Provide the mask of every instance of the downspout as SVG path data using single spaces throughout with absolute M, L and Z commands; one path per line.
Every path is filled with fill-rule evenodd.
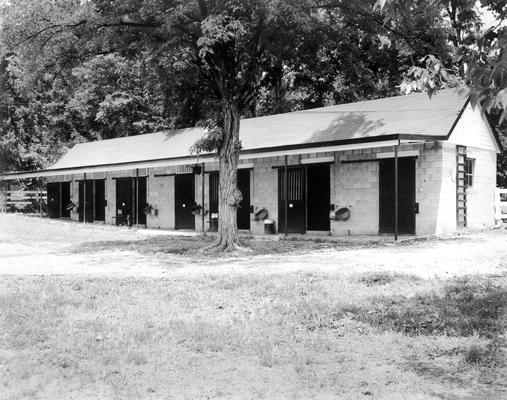
M 138 218 L 139 220 L 139 189 L 138 185 L 139 179 L 139 170 L 140 169 L 136 168 L 135 188 L 135 194 L 136 198 L 135 205 L 135 223 L 137 227 L 139 223 Z
M 83 223 L 86 223 L 86 186 L 86 172 L 84 173 L 83 188 Z
M 395 183 L 394 188 L 395 193 L 394 196 L 394 209 L 395 207 L 394 214 L 394 240 L 397 241 L 398 239 L 398 234 L 399 214 L 398 216 L 399 210 L 399 198 L 398 200 L 399 192 L 399 185 L 398 172 L 399 168 L 398 161 L 398 153 L 399 141 L 398 144 L 394 146 L 394 161 L 395 173 L 394 171 L 395 176 L 394 183 Z
M 284 231 L 286 237 L 288 234 L 288 157 L 286 154 L 284 157 Z
M 201 171 L 202 175 L 201 188 L 201 207 L 202 205 L 201 211 L 201 215 L 202 233 L 205 234 L 205 183 L 205 165 L 203 162 Z

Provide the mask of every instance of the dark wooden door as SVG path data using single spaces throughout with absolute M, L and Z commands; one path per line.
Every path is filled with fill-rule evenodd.
M 306 176 L 304 167 L 292 167 L 288 169 L 287 180 L 288 205 L 287 210 L 287 229 L 288 233 L 306 233 Z M 280 167 L 278 175 L 278 199 L 279 207 L 278 219 L 279 223 L 278 232 L 285 232 L 285 176 L 284 169 Z
M 218 209 L 219 183 L 219 175 L 218 171 L 214 171 L 209 173 L 209 195 L 210 213 L 218 213 Z
M 120 178 L 116 180 L 116 225 L 124 225 L 131 226 L 133 222 L 132 220 L 133 212 L 133 186 L 131 178 Z
M 330 231 L 330 226 L 329 214 L 330 206 L 330 164 L 312 164 L 307 166 L 307 230 L 318 231 Z
M 192 213 L 192 208 L 195 204 L 195 180 L 193 174 L 180 174 L 175 176 L 175 229 L 195 229 L 195 217 Z
M 240 169 L 237 176 L 238 188 L 241 191 L 243 199 L 239 205 L 237 211 L 237 223 L 238 229 L 246 230 L 250 230 L 250 169 Z
M 95 221 L 105 221 L 105 209 L 106 205 L 105 196 L 105 180 L 94 180 L 94 199 Z
M 146 215 L 144 212 L 144 210 L 147 205 L 147 191 L 146 176 L 137 178 L 138 185 L 137 190 L 137 211 L 138 219 L 137 223 L 140 225 L 146 225 Z
M 78 185 L 78 220 L 79 222 L 83 222 L 84 210 L 84 182 L 79 180 Z
M 400 158 L 398 161 L 398 179 L 399 183 L 398 200 L 398 231 L 402 234 L 415 234 L 415 212 L 416 208 L 415 199 L 415 158 Z M 394 233 L 394 220 L 395 206 L 394 202 L 395 196 L 395 187 L 394 182 L 395 172 L 394 159 L 385 159 L 380 161 L 379 170 L 379 190 L 380 194 L 379 207 L 379 227 L 380 233 Z
M 85 181 L 79 181 L 79 222 L 93 222 L 93 181 L 89 180 Z
M 55 182 L 53 183 L 47 183 L 47 202 L 48 218 L 60 218 L 60 183 Z
M 70 182 L 62 182 L 61 185 L 61 202 L 62 202 L 61 206 L 62 214 L 61 216 L 66 218 L 70 218 L 70 210 L 66 208 L 70 203 L 71 202 L 70 197 Z

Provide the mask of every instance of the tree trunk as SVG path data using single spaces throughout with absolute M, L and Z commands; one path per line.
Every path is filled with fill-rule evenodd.
M 239 158 L 240 144 L 239 139 L 240 117 L 239 105 L 236 102 L 228 100 L 224 100 L 223 108 L 224 118 L 224 135 L 222 145 L 219 151 L 219 210 L 218 233 L 218 242 L 213 246 L 220 250 L 245 250 L 240 244 L 237 225 L 237 208 L 242 199 L 242 195 L 237 186 L 237 171 Z

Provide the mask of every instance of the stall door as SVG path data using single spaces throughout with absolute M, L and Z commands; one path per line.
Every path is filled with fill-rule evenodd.
M 246 169 L 238 169 L 237 181 L 238 189 L 241 191 L 243 199 L 239 205 L 237 211 L 237 225 L 238 229 L 246 230 L 250 230 L 250 170 Z
M 195 179 L 193 174 L 179 174 L 175 176 L 175 229 L 195 229 L 195 217 L 192 213 L 192 208 L 195 204 Z
M 398 172 L 399 188 L 398 205 L 398 226 L 400 234 L 415 234 L 415 212 L 416 208 L 415 199 L 415 158 L 400 158 L 398 161 L 399 165 Z M 395 210 L 394 206 L 395 192 L 394 178 L 395 174 L 394 159 L 385 159 L 380 161 L 379 170 L 380 185 L 379 216 L 379 227 L 380 233 L 394 233 L 394 216 Z
M 85 181 L 79 181 L 79 222 L 93 222 L 93 181 L 89 180 Z
M 94 180 L 94 199 L 95 221 L 105 221 L 105 209 L 106 205 L 105 196 L 105 180 Z
M 132 178 L 120 178 L 116 180 L 116 225 L 122 225 L 131 226 L 133 222 L 132 220 L 133 212 L 133 197 Z
M 287 233 L 306 233 L 306 204 L 305 200 L 306 184 L 305 167 L 292 167 L 288 169 L 287 182 L 288 203 L 287 214 Z M 278 195 L 279 209 L 278 219 L 279 223 L 278 232 L 285 232 L 285 172 L 283 168 L 280 168 L 278 174 L 278 185 L 279 191 Z
M 60 218 L 60 183 L 47 183 L 47 200 L 48 218 Z
M 330 206 L 330 164 L 314 164 L 307 166 L 307 229 L 313 231 L 330 231 L 330 226 L 329 214 Z
M 71 203 L 70 196 L 70 182 L 65 182 L 61 183 L 61 209 L 62 211 L 61 216 L 66 218 L 70 218 L 70 210 L 66 207 Z
M 146 215 L 144 212 L 144 210 L 147 205 L 147 190 L 146 177 L 138 177 L 137 180 L 137 210 L 138 219 L 137 223 L 140 225 L 146 225 Z
M 219 174 L 216 170 L 216 172 L 209 172 L 209 195 L 210 213 L 218 213 L 219 199 L 218 201 L 219 195 Z

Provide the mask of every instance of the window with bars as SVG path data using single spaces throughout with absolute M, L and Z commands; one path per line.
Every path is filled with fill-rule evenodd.
M 470 188 L 473 187 L 473 179 L 475 167 L 475 159 L 471 158 L 466 158 L 465 171 L 465 183 L 466 187 Z

